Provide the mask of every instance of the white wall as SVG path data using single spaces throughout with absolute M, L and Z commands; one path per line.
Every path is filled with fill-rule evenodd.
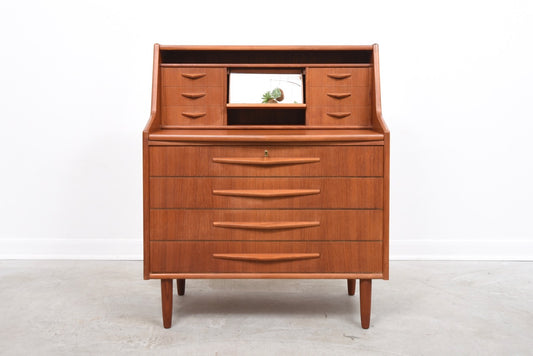
M 0 7 L 0 103 L 2 108 L 0 134 L 0 258 L 142 258 L 142 219 L 141 133 L 150 111 L 152 44 L 380 44 L 383 113 L 392 133 L 391 170 L 391 258 L 533 259 L 533 236 L 530 217 L 533 213 L 532 114 L 533 93 L 532 4 L 527 1 L 361 1 L 297 1 L 265 2 L 243 1 L 31 1 L 2 1 Z

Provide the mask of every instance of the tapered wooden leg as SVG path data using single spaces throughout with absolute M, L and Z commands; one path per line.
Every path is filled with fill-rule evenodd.
M 348 295 L 353 296 L 355 294 L 356 284 L 356 280 L 354 279 L 347 279 Z
M 185 279 L 177 279 L 177 292 L 179 296 L 183 296 L 185 293 Z
M 173 279 L 161 279 L 161 292 L 162 308 L 163 324 L 164 328 L 170 328 L 172 324 L 173 300 L 173 290 L 172 286 L 173 282 Z
M 361 325 L 363 329 L 368 329 L 370 324 L 371 306 L 371 299 L 372 279 L 360 279 L 360 309 Z

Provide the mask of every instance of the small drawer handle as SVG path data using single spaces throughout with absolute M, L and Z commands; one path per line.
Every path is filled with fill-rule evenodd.
M 351 96 L 351 93 L 327 93 L 328 96 L 337 99 L 343 99 L 348 97 Z
M 351 112 L 328 112 L 327 115 L 334 118 L 339 119 L 341 119 L 351 115 Z
M 340 74 L 332 73 L 328 73 L 327 76 L 333 79 L 339 80 L 344 79 L 351 77 L 351 74 L 349 73 Z
M 182 115 L 189 118 L 194 119 L 202 117 L 206 115 L 206 112 L 201 112 L 197 113 L 191 112 L 182 112 Z
M 181 95 L 184 97 L 191 99 L 196 99 L 201 98 L 207 95 L 205 94 L 207 93 L 182 93 Z
M 182 73 L 182 76 L 189 79 L 194 80 L 204 77 L 208 74 L 205 73 Z

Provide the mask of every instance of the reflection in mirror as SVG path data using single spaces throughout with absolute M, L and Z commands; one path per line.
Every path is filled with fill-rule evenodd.
M 303 76 L 301 70 L 296 73 L 269 73 L 235 72 L 230 72 L 229 81 L 229 103 L 248 104 L 259 104 L 263 103 L 270 104 L 304 104 L 303 93 Z

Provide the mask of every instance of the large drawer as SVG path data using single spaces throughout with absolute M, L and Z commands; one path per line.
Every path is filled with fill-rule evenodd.
M 382 273 L 382 242 L 188 242 L 184 241 L 162 242 L 150 242 L 151 273 L 267 273 L 271 272 L 284 273 Z
M 371 177 L 383 175 L 383 146 L 324 146 L 320 147 L 302 146 L 263 146 L 150 146 L 150 176 L 304 176 L 352 176 Z
M 371 209 L 381 209 L 383 205 L 383 178 L 254 178 L 214 178 L 150 177 L 150 208 L 194 208 L 245 209 L 277 208 L 306 209 L 316 208 L 323 209 L 344 209 L 348 208 Z
M 382 240 L 383 226 L 383 210 L 377 210 L 217 210 L 151 209 L 150 214 L 150 237 L 151 241 L 160 240 L 275 240 L 354 240 L 377 241 Z

